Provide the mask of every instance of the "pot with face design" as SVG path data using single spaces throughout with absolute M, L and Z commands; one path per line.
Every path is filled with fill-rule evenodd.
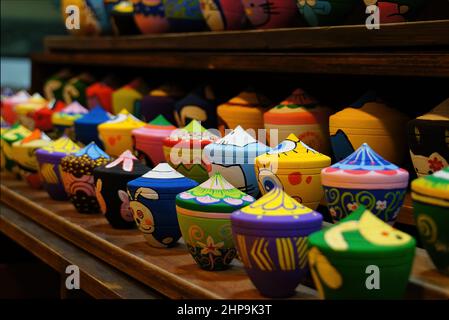
M 200 0 L 201 8 L 202 13 L 205 20 L 209 27 L 211 31 L 234 30 L 239 30 L 245 25 L 246 19 L 244 9 L 241 1 L 231 0 Z
M 183 238 L 191 255 L 195 261 L 202 269 L 214 271 L 227 269 L 236 255 L 236 251 L 232 237 L 230 216 L 232 212 L 242 208 L 254 202 L 254 198 L 242 192 L 227 182 L 218 172 L 197 187 L 181 193 L 176 198 L 176 207 L 179 224 Z
M 445 167 L 449 166 L 449 99 L 447 99 L 428 113 L 413 120 L 408 123 L 408 137 L 411 157 L 417 176 L 421 177 L 438 171 Z
M 385 160 L 373 150 L 365 143 L 357 150 L 345 159 L 321 171 L 321 178 L 329 211 L 336 222 L 345 217 L 358 208 L 358 206 L 363 205 L 380 219 L 391 224 L 394 223 L 401 207 L 407 190 L 409 175 L 407 171 Z
M 293 295 L 297 286 L 304 278 L 308 271 L 308 263 L 307 258 L 308 250 L 307 237 L 312 233 L 321 229 L 322 221 L 322 215 L 306 207 L 296 201 L 279 188 L 275 188 L 253 203 L 233 213 L 231 218 L 233 237 L 242 262 L 252 282 L 264 296 L 275 298 L 286 297 Z
M 19 173 L 24 181 L 26 181 L 30 187 L 37 189 L 42 186 L 41 178 L 38 171 L 39 165 L 35 153 L 37 149 L 47 146 L 52 140 L 37 128 L 29 135 L 23 139 L 12 144 L 13 157 L 19 169 Z
M 431 175 L 422 177 L 413 181 L 411 186 L 415 221 L 419 232 L 420 238 L 426 250 L 430 256 L 434 264 L 440 272 L 449 275 L 449 167 L 448 167 Z
M 93 172 L 96 196 L 98 201 L 101 213 L 103 213 L 112 227 L 119 229 L 130 229 L 136 227 L 133 216 L 129 207 L 129 197 L 127 191 L 127 183 L 141 176 L 150 170 L 150 168 L 140 163 L 136 157 L 128 149 L 115 160 L 105 165 L 95 168 Z
M 316 26 L 333 25 L 341 24 L 346 16 L 354 9 L 356 5 L 360 0 L 297 0 L 297 4 L 299 11 L 306 21 L 309 26 L 316 27 Z
M 318 206 L 323 196 L 320 173 L 323 168 L 330 165 L 331 161 L 329 157 L 322 154 L 312 149 L 302 142 L 294 134 L 290 134 L 287 139 L 267 153 L 256 157 L 256 173 L 260 190 L 264 195 L 276 187 L 282 189 L 296 200 L 309 208 L 315 210 Z
M 245 13 L 250 25 L 254 28 L 259 29 L 281 28 L 288 27 L 292 27 L 297 25 L 299 21 L 299 16 L 294 1 L 288 0 L 241 0 L 244 7 Z
M 389 0 L 385 1 L 371 0 L 364 0 L 365 6 L 377 6 L 379 11 L 379 18 L 381 24 L 390 23 L 394 23 L 405 22 L 411 19 L 418 13 L 422 6 L 426 2 L 423 0 Z
M 322 299 L 402 299 L 406 289 L 414 258 L 416 241 L 409 235 L 393 228 L 379 219 L 361 205 L 357 210 L 337 224 L 321 231 L 312 234 L 309 238 L 309 265 L 315 285 Z M 370 274 L 372 275 L 371 281 L 367 280 Z
M 227 181 L 240 190 L 254 197 L 258 196 L 259 190 L 254 168 L 255 158 L 261 154 L 268 152 L 270 148 L 255 139 L 242 128 L 240 125 L 224 137 L 205 147 L 204 152 L 210 163 L 210 167 L 209 176 L 211 177 L 218 171 Z
M 143 234 L 148 243 L 154 247 L 171 247 L 175 245 L 181 235 L 177 218 L 175 200 L 177 194 L 184 191 L 197 186 L 196 182 L 183 176 L 166 163 L 161 163 L 152 170 L 137 179 L 128 182 L 127 187 L 128 195 L 130 200 L 129 205 L 135 221 L 139 229 Z

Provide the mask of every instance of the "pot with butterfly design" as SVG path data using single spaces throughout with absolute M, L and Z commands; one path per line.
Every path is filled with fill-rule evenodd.
M 100 209 L 112 227 L 119 229 L 130 229 L 136 227 L 132 213 L 129 206 L 130 201 L 127 191 L 127 183 L 132 180 L 136 179 L 150 170 L 150 168 L 140 163 L 137 158 L 133 155 L 131 151 L 126 150 L 115 160 L 105 165 L 95 168 L 93 172 L 96 196 Z
M 352 154 L 343 160 L 329 167 L 322 170 L 321 175 L 322 182 L 325 192 L 325 196 L 329 211 L 336 222 L 345 217 L 355 210 L 361 205 L 363 205 L 380 219 L 391 224 L 394 223 L 402 205 L 407 190 L 409 174 L 406 170 L 400 168 L 384 159 L 372 149 L 365 143 Z
M 310 235 L 309 240 L 309 267 L 320 298 L 325 299 L 402 299 L 406 290 L 414 259 L 416 242 L 413 237 L 392 227 L 378 218 L 364 207 L 360 206 L 357 210 L 337 224 Z
M 256 172 L 260 191 L 264 194 L 277 187 L 282 189 L 296 200 L 309 208 L 315 210 L 323 197 L 323 192 L 320 173 L 322 169 L 330 165 L 331 161 L 329 157 L 318 152 L 308 146 L 301 141 L 292 133 L 287 139 L 267 153 L 256 157 Z
M 90 143 L 90 144 L 78 151 L 61 159 L 61 176 L 67 195 L 79 213 L 100 213 L 100 207 L 96 196 L 93 172 L 95 168 L 102 166 L 110 161 L 110 157 L 93 142 Z
M 139 229 L 143 234 L 148 243 L 152 246 L 157 248 L 170 247 L 175 246 L 181 235 L 177 218 L 175 200 L 177 194 L 197 186 L 196 182 L 183 176 L 183 175 L 176 171 L 167 163 L 161 163 L 153 169 L 137 179 L 128 182 L 127 189 L 130 201 L 129 205 L 135 221 Z

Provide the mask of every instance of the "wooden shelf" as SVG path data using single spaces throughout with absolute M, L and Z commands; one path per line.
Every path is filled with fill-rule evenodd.
M 281 29 L 214 32 L 181 33 L 112 37 L 101 37 L 93 38 L 89 37 L 55 36 L 46 38 L 45 47 L 48 52 L 63 51 L 106 51 L 110 53 L 114 51 L 128 52 L 133 51 L 171 50 L 180 51 L 184 50 L 227 51 L 266 51 L 344 49 L 378 48 L 382 47 L 395 48 L 431 46 L 449 46 L 449 38 L 447 34 L 449 27 L 449 20 L 385 24 L 378 30 L 369 30 L 363 25 L 352 25 L 309 28 L 311 27 Z
M 203 298 L 256 299 L 263 298 L 254 287 L 246 275 L 240 262 L 235 261 L 230 269 L 222 272 L 210 272 L 199 269 L 192 259 L 183 243 L 172 249 L 158 249 L 149 247 L 138 230 L 114 230 L 101 215 L 83 215 L 76 212 L 71 203 L 54 201 L 49 198 L 45 191 L 29 189 L 24 182 L 15 180 L 9 176 L 2 174 L 0 201 L 25 217 L 65 239 L 96 257 L 162 294 L 171 298 Z M 449 298 L 449 278 L 443 276 L 435 271 L 426 253 L 418 248 L 407 297 L 412 298 Z M 317 299 L 317 293 L 313 288 L 301 285 L 297 289 L 295 299 Z

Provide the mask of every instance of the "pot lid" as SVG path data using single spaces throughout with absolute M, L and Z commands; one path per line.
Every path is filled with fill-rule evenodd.
M 98 128 L 99 130 L 108 129 L 120 129 L 131 130 L 133 129 L 142 127 L 146 125 L 146 123 L 138 119 L 131 114 L 125 109 L 122 109 L 116 116 L 109 120 L 99 125 Z
M 20 113 L 24 113 L 39 109 L 43 107 L 48 103 L 46 99 L 42 97 L 39 93 L 35 93 L 25 101 L 20 102 L 16 105 L 15 110 Z
M 133 175 L 140 176 L 144 174 L 150 170 L 150 168 L 144 165 L 134 156 L 130 150 L 125 150 L 119 157 L 113 161 L 103 166 L 95 170 L 106 173 L 125 175 L 128 174 Z
M 188 125 L 183 128 L 173 130 L 169 137 L 164 140 L 164 145 L 171 146 L 177 145 L 181 142 L 180 147 L 184 146 L 182 142 L 187 143 L 186 146 L 191 145 L 193 141 L 200 142 L 201 147 L 215 141 L 219 139 L 219 137 L 207 130 L 196 120 L 192 120 Z
M 1 138 L 3 140 L 8 141 L 6 142 L 12 143 L 16 141 L 21 140 L 30 134 L 31 134 L 31 131 L 26 128 L 18 123 L 17 123 L 13 125 L 8 129 L 6 129 L 6 131 L 2 133 Z
M 95 144 L 95 142 L 91 142 L 85 147 L 81 149 L 74 153 L 68 155 L 61 160 L 61 164 L 63 171 L 70 173 L 78 177 L 85 175 L 91 175 L 94 169 L 97 167 L 104 165 L 109 162 L 110 158 L 104 151 Z
M 14 146 L 26 148 L 41 148 L 47 145 L 51 142 L 51 139 L 44 133 L 38 129 L 36 129 L 23 139 L 15 142 Z
M 96 160 L 100 158 L 110 159 L 110 156 L 104 152 L 101 148 L 97 146 L 95 142 L 91 142 L 86 146 L 73 154 L 73 156 L 78 157 L 82 157 L 84 156 L 89 158 L 93 160 Z
M 212 163 L 229 164 L 239 163 L 242 164 L 254 164 L 254 158 L 261 154 L 268 152 L 270 148 L 254 138 L 240 126 L 238 126 L 224 137 L 208 145 L 204 148 L 204 152 L 207 157 Z
M 201 212 L 208 212 L 215 213 L 219 215 L 223 213 L 230 213 L 254 202 L 254 198 L 234 187 L 217 172 L 205 182 L 194 188 L 180 193 L 176 198 L 176 204 L 178 207 Z
M 38 150 L 38 152 L 47 153 L 51 154 L 52 153 L 67 153 L 65 154 L 73 153 L 79 150 L 80 149 L 78 145 L 74 143 L 71 139 L 66 136 L 64 136 L 56 140 L 52 141 L 46 146 Z
M 128 182 L 128 186 L 139 188 L 150 188 L 153 192 L 156 190 L 158 194 L 177 194 L 187 189 L 192 188 L 198 185 L 194 180 L 187 178 L 175 170 L 167 163 L 159 163 L 156 167 L 135 180 Z
M 294 168 L 298 169 L 319 168 L 323 168 L 331 164 L 331 158 L 311 148 L 297 138 L 294 134 L 290 134 L 284 141 L 267 153 L 261 155 L 256 158 L 256 165 L 259 167 L 270 165 L 272 167 L 277 166 L 277 168 Z
M 22 90 L 9 97 L 5 98 L 3 102 L 5 103 L 9 103 L 10 104 L 15 105 L 19 103 L 26 102 L 30 97 L 29 93 L 24 90 Z
M 409 175 L 407 171 L 402 169 L 386 160 L 370 148 L 368 144 L 365 143 L 353 153 L 346 158 L 331 166 L 322 170 L 321 174 L 322 184 L 326 186 L 353 188 L 367 188 L 367 184 L 369 189 L 382 188 L 403 188 L 407 187 Z
M 449 97 L 429 112 L 426 114 L 416 118 L 416 119 L 421 120 L 445 121 L 449 121 Z
M 89 112 L 80 118 L 75 121 L 76 124 L 99 124 L 107 121 L 113 118 L 114 117 L 100 106 L 95 106 L 97 107 L 92 108 Z
M 332 256 L 344 258 L 353 258 L 359 260 L 374 258 L 394 259 L 407 254 L 413 255 L 415 248 L 416 242 L 413 237 L 392 227 L 388 224 L 378 218 L 363 206 L 360 206 L 357 210 L 336 224 L 313 234 L 309 238 L 309 244 L 311 248 L 316 247 L 324 256 L 328 257 Z
M 396 130 L 402 130 L 401 123 L 405 123 L 408 119 L 407 116 L 395 109 L 388 106 L 375 95 L 371 93 L 368 93 L 351 106 L 340 111 L 331 116 L 330 117 L 330 127 L 347 128 L 374 129 L 380 129 L 384 130 L 388 128 Z
M 233 213 L 231 218 L 233 226 L 239 226 L 254 229 L 268 229 L 272 230 L 279 229 L 287 230 L 296 229 L 320 228 L 322 223 L 322 215 L 296 201 L 280 188 L 274 188 L 259 199 L 251 204 Z
M 88 110 L 78 102 L 76 101 L 74 101 L 61 110 L 60 113 L 69 114 L 73 115 L 76 114 L 87 114 L 88 112 Z
M 415 200 L 421 201 L 429 203 L 433 203 L 437 205 L 443 205 L 449 207 L 449 167 L 447 167 L 430 175 L 419 178 L 413 181 L 411 185 L 412 191 L 412 198 Z
M 318 101 L 309 95 L 302 89 L 299 88 L 294 90 L 292 94 L 278 105 L 272 108 L 264 114 L 264 119 L 265 123 L 274 124 L 280 124 L 284 125 L 291 124 L 310 124 L 323 123 L 327 122 L 331 112 L 330 109 L 320 106 Z

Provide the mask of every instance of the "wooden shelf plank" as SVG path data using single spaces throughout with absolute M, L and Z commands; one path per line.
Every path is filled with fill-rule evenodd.
M 181 241 L 177 247 L 169 249 L 158 249 L 148 246 L 140 232 L 136 230 L 114 230 L 101 215 L 84 215 L 77 213 L 69 202 L 60 202 L 51 200 L 45 191 L 29 189 L 23 181 L 18 181 L 7 175 L 2 174 L 0 200 L 21 214 L 69 241 L 93 255 L 166 296 L 173 298 L 199 298 L 258 299 L 263 298 L 252 285 L 239 261 L 234 261 L 231 269 L 221 272 L 210 272 L 199 269 L 187 251 L 185 244 Z M 418 248 L 410 281 L 407 298 L 423 299 L 430 298 L 449 299 L 449 279 L 436 271 L 424 250 Z M 297 288 L 295 299 L 317 299 L 317 294 L 314 289 L 302 285 Z
M 405 47 L 436 46 L 449 46 L 449 38 L 447 34 L 449 27 L 449 20 L 439 20 L 388 24 L 382 25 L 379 30 L 369 30 L 363 25 L 353 25 L 309 28 L 292 28 L 284 29 L 211 32 L 181 33 L 131 36 L 115 37 L 98 37 L 94 38 L 84 37 L 60 36 L 46 37 L 45 46 L 48 51 L 120 51 L 183 50 L 219 50 L 236 51 L 259 50 L 269 51 L 274 50 L 307 50 L 388 47 L 392 48 Z
M 151 52 L 143 54 L 136 54 L 124 53 L 120 54 L 88 53 L 49 53 L 32 55 L 33 65 L 90 66 L 151 68 L 156 69 L 201 70 L 215 70 L 288 73 L 317 74 L 369 75 L 433 77 L 449 77 L 449 52 L 404 52 L 390 53 L 386 52 L 368 53 L 234 53 L 204 52 Z
M 160 298 L 161 296 L 142 284 L 87 253 L 69 242 L 61 238 L 29 219 L 7 207 L 1 204 L 0 227 L 0 231 L 26 249 L 62 275 L 65 275 L 65 270 L 68 265 L 75 265 L 79 267 L 80 271 L 80 288 L 95 298 L 122 299 L 149 299 Z

